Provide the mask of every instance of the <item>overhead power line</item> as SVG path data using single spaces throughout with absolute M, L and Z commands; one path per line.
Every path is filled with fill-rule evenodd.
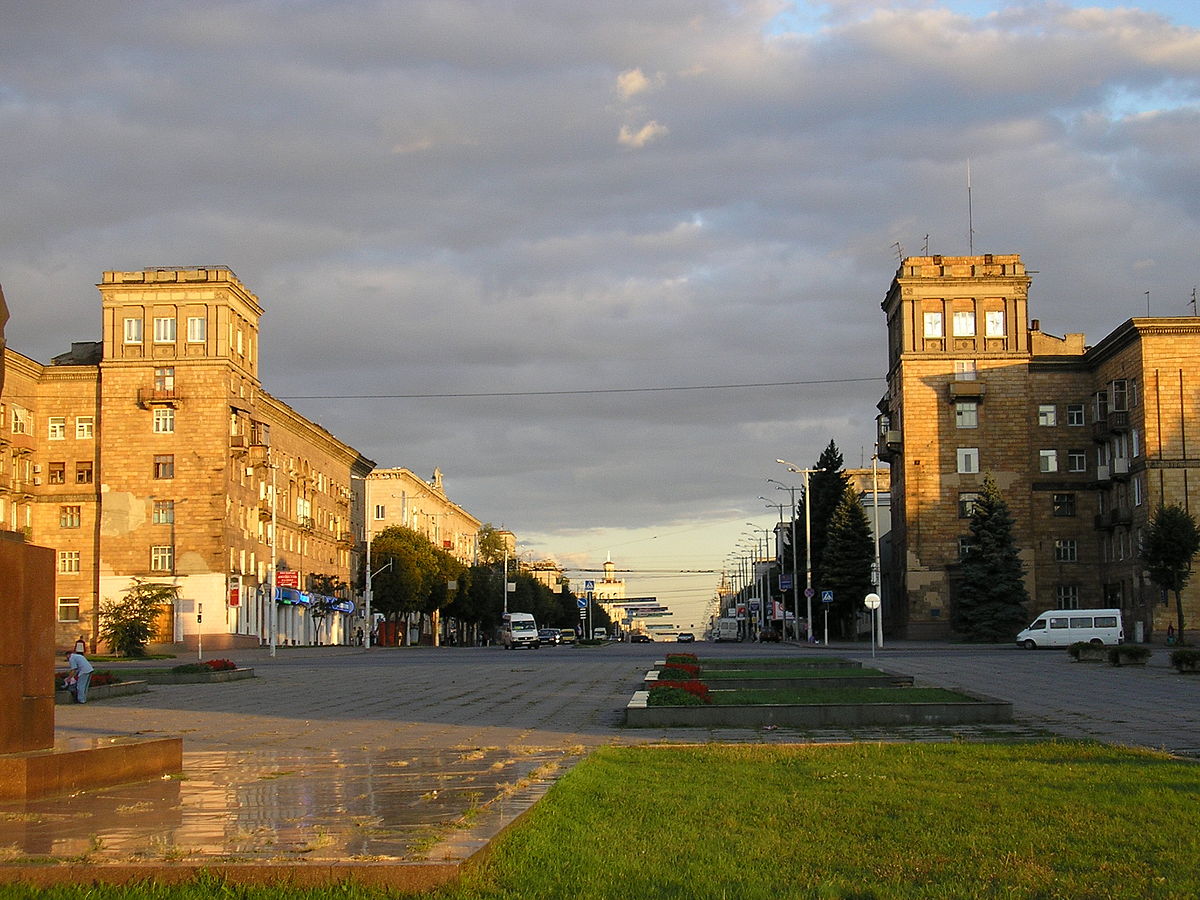
M 869 377 L 803 380 L 797 381 L 647 387 L 551 390 L 466 392 L 385 394 L 332 394 L 310 395 L 275 395 L 284 400 L 353 400 L 412 399 L 443 399 L 466 398 L 570 396 L 587 395 L 647 393 L 751 389 L 870 382 L 884 380 L 882 376 Z

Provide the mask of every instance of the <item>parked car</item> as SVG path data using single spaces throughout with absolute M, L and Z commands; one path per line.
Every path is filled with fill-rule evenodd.
M 631 635 L 630 639 L 630 643 L 653 643 L 653 639 L 647 634 L 642 632 L 638 632 Z
M 555 645 L 561 643 L 562 641 L 559 629 L 551 628 L 543 628 L 538 631 L 539 642 L 550 645 Z
M 689 643 L 695 641 L 695 637 L 693 633 L 687 632 L 682 632 L 677 634 L 677 642 Z
M 559 643 L 572 644 L 576 642 L 577 636 L 575 629 L 571 628 L 559 629 Z

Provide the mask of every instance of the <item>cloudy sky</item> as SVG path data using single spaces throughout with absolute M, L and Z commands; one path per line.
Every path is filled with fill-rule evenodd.
M 164 265 L 230 266 L 264 304 L 261 372 L 266 388 L 383 465 L 404 465 L 427 477 L 440 466 L 450 495 L 480 518 L 516 531 L 522 553 L 587 569 L 612 554 L 635 596 L 656 595 L 699 616 L 717 575 L 667 576 L 681 570 L 720 570 L 750 521 L 767 527 L 788 495 L 765 479 L 794 483 L 776 457 L 810 465 L 832 438 L 852 467 L 869 461 L 886 362 L 881 300 L 902 253 L 967 253 L 972 220 L 975 252 L 1020 253 L 1035 274 L 1029 310 L 1049 332 L 1085 331 L 1091 343 L 1134 314 L 1187 315 L 1200 271 L 1200 13 L 1192 0 L 1118 3 L 651 0 L 593 3 L 429 0 L 204 2 L 5 2 L 0 31 L 0 276 L 12 313 L 9 346 L 44 363 L 75 341 L 99 339 L 99 273 Z

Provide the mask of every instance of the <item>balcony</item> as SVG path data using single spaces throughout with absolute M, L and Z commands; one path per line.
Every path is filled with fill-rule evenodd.
M 1103 418 L 1092 422 L 1092 434 L 1095 441 L 1102 442 L 1112 435 L 1130 431 L 1130 417 L 1128 411 L 1109 410 Z
M 1117 507 L 1095 516 L 1095 527 L 1099 530 L 1111 530 L 1118 526 L 1129 526 L 1132 522 L 1132 510 L 1128 507 Z
M 297 526 L 302 530 L 312 532 L 315 527 L 315 521 L 313 517 L 306 516 L 302 516 L 297 519 Z
M 165 406 L 177 408 L 180 400 L 178 393 L 175 388 L 139 388 L 137 396 L 138 406 L 144 409 L 149 409 L 156 406 Z
M 949 392 L 950 400 L 970 399 L 979 400 L 985 396 L 985 384 L 977 380 L 956 380 L 949 383 Z
M 899 456 L 902 450 L 902 441 L 901 432 L 897 430 L 888 430 L 886 431 L 881 431 L 878 436 L 878 455 L 881 460 L 887 462 Z

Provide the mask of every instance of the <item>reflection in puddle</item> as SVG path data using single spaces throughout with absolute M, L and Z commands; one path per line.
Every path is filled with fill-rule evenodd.
M 514 788 L 545 764 L 562 760 L 561 750 L 515 754 L 497 747 L 461 750 L 334 751 L 279 753 L 184 752 L 184 776 L 114 787 L 71 796 L 0 805 L 0 864 L 42 857 L 107 862 L 217 861 L 399 859 L 419 858 L 467 813 L 486 806 L 491 814 L 502 806 L 523 803 L 509 798 Z

